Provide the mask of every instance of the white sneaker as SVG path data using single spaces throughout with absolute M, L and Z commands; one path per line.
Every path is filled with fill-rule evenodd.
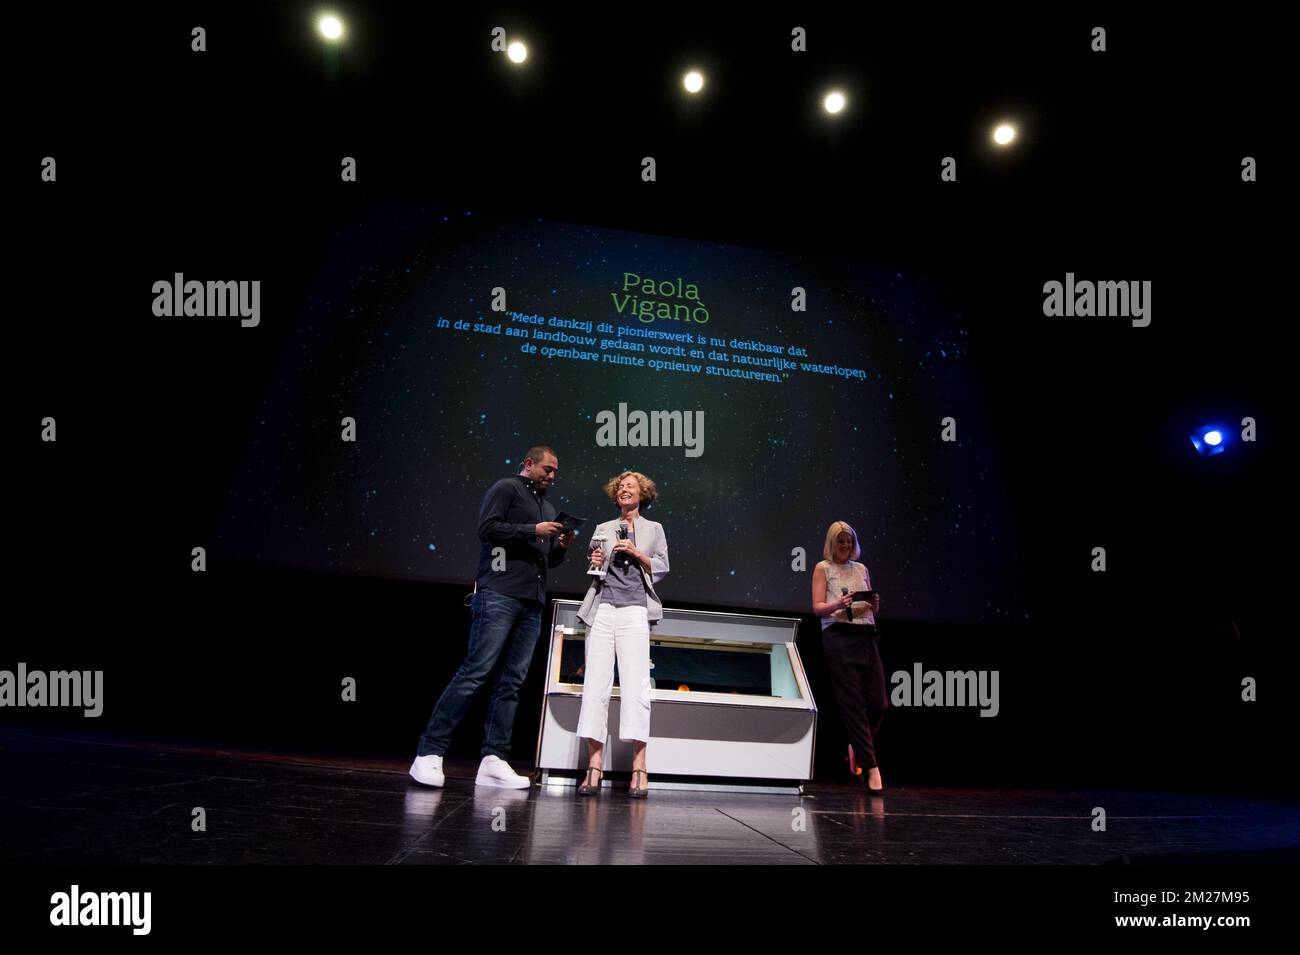
M 531 780 L 514 772 L 506 762 L 495 756 L 487 756 L 482 759 L 475 781 L 476 785 L 500 788 L 525 789 L 531 787 Z
M 443 757 L 438 755 L 427 755 L 418 757 L 414 760 L 409 771 L 410 776 L 424 785 L 439 787 L 444 786 L 445 780 L 443 769 Z

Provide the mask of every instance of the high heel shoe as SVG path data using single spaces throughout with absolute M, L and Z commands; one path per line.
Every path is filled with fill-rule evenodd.
M 868 793 L 875 795 L 880 795 L 884 793 L 883 779 L 879 788 L 872 788 L 869 783 L 870 777 L 870 773 L 868 772 L 862 776 L 862 782 Z
M 648 778 L 646 770 L 633 770 L 628 794 L 629 798 L 640 799 L 646 798 L 648 791 Z M 646 784 L 645 786 L 638 788 L 635 784 L 638 774 L 643 778 Z
M 603 777 L 603 771 L 599 768 L 589 766 L 586 771 L 583 782 L 577 789 L 577 794 L 586 796 L 599 794 Z M 588 782 L 592 778 L 592 774 L 597 774 L 594 785 Z

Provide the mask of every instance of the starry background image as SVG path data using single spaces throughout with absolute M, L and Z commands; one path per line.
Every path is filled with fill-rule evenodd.
M 561 470 L 550 495 L 557 509 L 588 518 L 572 554 L 548 582 L 555 594 L 585 591 L 585 542 L 596 525 L 618 513 L 600 488 L 621 469 L 641 470 L 657 482 L 661 499 L 645 513 L 665 526 L 672 570 L 660 591 L 666 601 L 796 612 L 809 606 L 810 575 L 831 520 L 845 519 L 860 532 L 865 562 L 893 617 L 927 620 L 1024 621 L 1014 536 L 981 423 L 979 388 L 963 318 L 942 308 L 925 279 L 865 265 L 542 220 L 493 217 L 462 208 L 378 205 L 337 228 L 275 381 L 261 406 L 243 467 L 229 498 L 216 546 L 244 559 L 332 571 L 469 583 L 478 565 L 477 514 L 490 483 L 515 472 L 533 442 L 554 446 Z M 438 328 L 439 319 L 509 326 L 509 312 L 804 347 L 807 361 L 864 370 L 865 381 L 794 370 L 777 383 L 523 354 L 521 344 L 599 351 L 599 347 Z M 633 410 L 704 411 L 703 454 L 687 458 L 684 447 L 599 447 L 597 414 Z M 649 324 L 617 311 L 610 293 L 623 294 L 624 273 L 695 286 L 710 315 L 707 325 L 659 318 Z M 647 350 L 608 353 L 738 368 L 756 367 L 650 353 L 652 339 L 636 338 Z M 957 417 L 959 442 L 940 442 L 941 418 Z M 508 312 L 491 312 L 490 289 L 506 288 Z M 340 441 L 343 416 L 357 419 L 357 443 Z M 790 310 L 790 289 L 806 288 L 808 311 Z M 795 547 L 807 551 L 807 571 L 791 570 Z

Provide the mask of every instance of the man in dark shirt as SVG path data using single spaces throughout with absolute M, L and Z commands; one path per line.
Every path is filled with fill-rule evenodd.
M 519 689 L 527 673 L 540 632 L 547 570 L 563 562 L 574 534 L 563 533 L 553 505 L 544 497 L 557 476 L 558 462 L 553 450 L 541 445 L 529 449 L 518 475 L 496 482 L 486 494 L 481 508 L 478 531 L 481 547 L 467 656 L 436 704 L 410 770 L 411 776 L 425 785 L 442 786 L 445 781 L 442 763 L 453 731 L 462 719 L 479 689 L 501 660 L 501 668 L 489 703 L 476 785 L 526 789 L 531 782 L 513 771 L 507 763 Z

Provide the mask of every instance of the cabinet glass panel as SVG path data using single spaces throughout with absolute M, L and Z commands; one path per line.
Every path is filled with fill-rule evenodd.
M 650 648 L 652 684 L 656 690 L 770 697 L 795 700 L 802 699 L 786 644 L 759 644 L 713 640 L 709 641 L 652 633 Z M 558 681 L 580 691 L 584 682 L 586 630 L 566 627 L 562 637 Z M 619 686 L 617 667 L 614 685 Z

